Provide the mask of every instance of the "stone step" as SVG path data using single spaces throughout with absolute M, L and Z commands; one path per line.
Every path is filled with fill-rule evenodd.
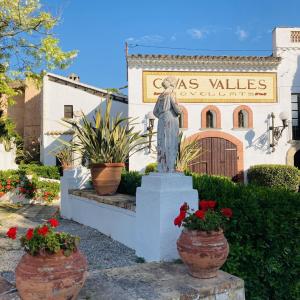
M 128 267 L 99 270 L 90 273 L 84 287 L 81 291 L 78 299 L 82 300 L 86 299 L 113 300 L 188 300 L 196 299 L 200 300 L 245 300 L 244 291 L 244 283 L 242 279 L 219 270 L 217 278 L 207 279 L 199 279 L 191 277 L 187 272 L 186 268 L 183 264 L 171 263 L 146 263 Z

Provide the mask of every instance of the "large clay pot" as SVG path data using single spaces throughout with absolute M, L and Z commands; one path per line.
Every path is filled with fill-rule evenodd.
M 121 172 L 125 165 L 124 163 L 106 163 L 102 164 L 92 164 L 91 169 L 91 173 L 93 185 L 98 195 L 111 195 L 115 193 L 117 193 L 116 192 L 121 180 Z
M 78 250 L 67 257 L 61 253 L 32 256 L 26 253 L 21 259 L 16 269 L 16 286 L 22 300 L 57 300 L 76 299 L 76 298 L 86 279 L 87 275 L 87 262 L 85 257 Z
M 180 256 L 182 260 L 188 268 L 190 274 L 194 277 L 205 279 L 206 278 L 211 278 L 217 276 L 217 272 L 225 262 L 227 258 L 229 251 L 229 246 L 227 241 L 224 235 L 222 230 L 218 231 L 213 231 L 209 232 L 192 230 L 183 230 L 177 242 L 177 248 Z

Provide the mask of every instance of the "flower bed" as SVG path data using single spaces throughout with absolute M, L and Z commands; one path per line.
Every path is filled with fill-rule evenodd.
M 21 174 L 17 171 L 10 171 L 0 171 L 0 198 L 6 195 L 6 199 L 15 202 L 22 202 L 27 203 L 33 201 L 37 201 L 50 202 L 59 197 L 60 185 L 58 182 L 51 182 L 39 180 L 38 177 L 34 176 L 30 179 L 26 176 Z M 24 202 L 25 198 L 28 201 Z

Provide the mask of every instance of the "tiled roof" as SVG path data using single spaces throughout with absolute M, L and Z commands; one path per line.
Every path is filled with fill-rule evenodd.
M 130 54 L 132 55 L 128 55 L 128 59 L 150 59 L 171 60 L 195 60 L 200 61 L 198 60 L 207 61 L 235 61 L 262 62 L 269 62 L 278 63 L 281 61 L 281 57 L 269 56 L 203 56 L 197 55 L 193 56 L 189 55 L 170 55 L 150 54 Z
M 110 95 L 112 96 L 112 100 L 128 103 L 128 98 L 126 95 L 113 93 L 107 91 L 107 90 L 95 87 L 81 82 L 75 81 L 69 78 L 51 73 L 47 73 L 47 76 L 52 80 L 56 82 L 63 83 L 67 85 L 82 89 L 83 90 L 87 92 L 91 92 L 95 94 L 98 94 L 102 96 Z

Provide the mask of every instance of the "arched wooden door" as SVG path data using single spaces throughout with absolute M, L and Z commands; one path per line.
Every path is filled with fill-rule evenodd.
M 233 179 L 238 179 L 238 165 L 237 146 L 231 142 L 223 138 L 215 137 L 206 137 L 198 140 L 198 146 L 202 149 L 201 154 L 192 164 L 190 167 L 190 171 L 198 173 L 205 173 L 211 175 L 221 175 L 230 177 Z

